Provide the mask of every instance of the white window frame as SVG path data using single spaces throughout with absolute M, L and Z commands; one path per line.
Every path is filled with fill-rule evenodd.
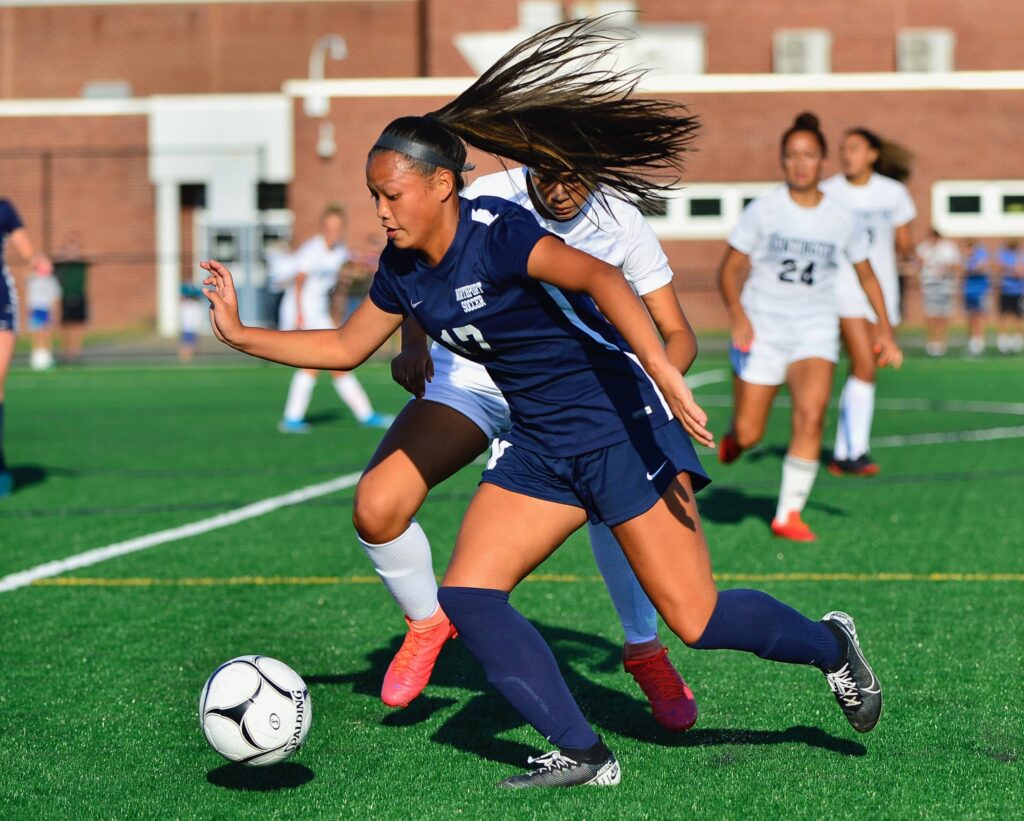
M 649 216 L 645 218 L 659 238 L 668 240 L 685 239 L 723 239 L 727 237 L 740 218 L 744 206 L 743 199 L 756 197 L 781 184 L 777 182 L 698 183 L 690 184 L 669 193 L 666 198 L 666 216 Z M 689 203 L 695 199 L 720 199 L 722 203 L 721 215 L 702 217 L 691 217 Z
M 1024 179 L 1012 180 L 972 180 L 938 181 L 933 184 L 931 193 L 932 221 L 941 234 L 953 237 L 993 237 L 1024 236 L 1024 212 L 1010 213 L 1003 212 L 1003 196 L 1024 196 Z M 949 196 L 979 196 L 981 203 L 980 213 L 974 214 L 950 213 L 948 206 Z

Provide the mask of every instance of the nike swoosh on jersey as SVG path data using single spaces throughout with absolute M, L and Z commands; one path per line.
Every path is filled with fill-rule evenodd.
M 649 481 L 654 479 L 668 463 L 667 459 L 657 470 L 652 473 L 648 472 L 646 475 Z
M 414 308 L 418 307 L 425 300 L 421 300 L 410 304 L 412 308 Z

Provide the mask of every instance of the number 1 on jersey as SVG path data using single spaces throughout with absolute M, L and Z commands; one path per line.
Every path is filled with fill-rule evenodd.
M 452 333 L 462 342 L 467 342 L 471 340 L 475 342 L 481 350 L 491 350 L 490 346 L 485 340 L 481 332 L 474 325 L 467 325 L 454 328 Z M 441 340 L 447 345 L 461 352 L 467 354 L 471 352 L 455 341 L 446 329 L 441 331 Z

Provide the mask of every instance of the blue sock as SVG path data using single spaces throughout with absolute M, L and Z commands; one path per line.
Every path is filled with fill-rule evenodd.
M 508 593 L 499 590 L 462 587 L 440 587 L 438 594 L 440 606 L 458 630 L 460 639 L 483 666 L 487 679 L 537 731 L 563 751 L 586 751 L 600 743 L 569 691 L 551 650 L 533 625 L 510 605 Z
M 607 526 L 590 524 L 588 528 L 594 558 L 606 585 L 623 628 L 626 643 L 641 643 L 657 638 L 657 611 L 645 593 L 614 535 Z
M 838 640 L 823 623 L 810 620 L 795 610 L 761 591 L 753 590 L 727 590 L 720 592 L 715 609 L 700 639 L 690 646 L 696 649 L 731 649 L 751 652 L 763 658 L 786 663 L 805 664 L 831 669 L 837 665 L 841 651 Z
M 4 412 L 4 405 L 3 401 L 0 401 L 0 473 L 5 472 L 7 469 L 4 455 L 3 444 L 3 434 Z

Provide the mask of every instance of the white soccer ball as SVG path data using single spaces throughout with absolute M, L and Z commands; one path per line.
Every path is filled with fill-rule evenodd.
M 300 676 L 282 662 L 265 656 L 248 655 L 235 658 L 219 666 L 208 679 L 200 696 L 199 717 L 204 736 L 212 748 L 229 760 L 251 766 L 265 766 L 283 761 L 302 745 L 308 733 L 312 718 L 311 702 L 308 689 Z

